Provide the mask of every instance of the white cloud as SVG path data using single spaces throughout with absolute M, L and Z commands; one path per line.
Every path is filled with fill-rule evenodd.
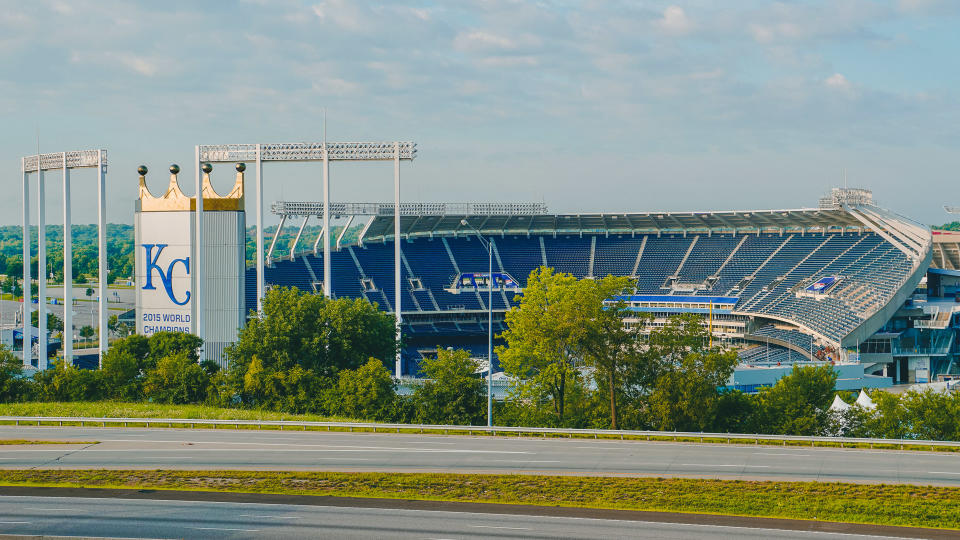
M 127 68 L 147 77 L 152 77 L 159 71 L 159 67 L 157 63 L 146 58 L 133 55 L 122 55 L 119 59 Z
M 353 31 L 360 30 L 364 25 L 364 16 L 358 10 L 355 4 L 341 0 L 327 0 L 311 7 L 313 12 L 321 21 L 329 21 L 343 29 Z
M 852 85 L 844 75 L 840 73 L 836 73 L 825 79 L 824 84 L 828 87 L 844 91 L 849 91 L 852 89 Z
M 314 82 L 311 86 L 313 90 L 324 95 L 341 96 L 353 95 L 361 92 L 362 88 L 359 84 L 341 78 L 331 77 Z
M 674 34 L 684 34 L 689 32 L 693 27 L 693 23 L 687 16 L 682 7 L 676 6 L 669 6 L 663 11 L 663 16 L 658 22 L 659 26 L 666 32 Z
M 536 66 L 540 63 L 535 56 L 524 55 L 518 56 L 491 56 L 485 57 L 480 60 L 480 65 L 484 67 L 504 68 L 517 67 L 531 67 Z
M 467 51 L 496 49 L 509 50 L 517 47 L 517 43 L 513 40 L 507 37 L 479 30 L 472 30 L 474 31 L 463 32 L 457 35 L 454 40 L 454 45 L 457 49 Z

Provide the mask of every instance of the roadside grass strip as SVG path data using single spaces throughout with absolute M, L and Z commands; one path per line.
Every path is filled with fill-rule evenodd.
M 868 485 L 844 483 L 800 482 L 765 482 L 650 478 L 614 478 L 512 475 L 239 471 L 181 471 L 65 470 L 1 470 L 0 485 L 12 486 L 176 490 L 401 499 L 656 511 L 781 518 L 960 530 L 960 488 L 902 485 Z
M 215 429 L 290 430 L 367 433 L 378 432 L 375 427 L 317 426 L 293 426 L 228 424 L 178 423 L 139 423 L 135 419 L 168 419 L 266 421 L 288 421 L 361 423 L 368 421 L 342 417 L 286 413 L 255 409 L 222 408 L 200 405 L 174 405 L 132 402 L 99 401 L 95 402 L 33 402 L 0 404 L 0 416 L 98 418 L 125 418 L 123 422 L 105 423 L 90 421 L 83 424 L 106 427 L 130 427 Z M 467 428 L 439 429 L 426 428 L 416 425 L 389 430 L 391 433 L 515 437 L 595 439 L 690 443 L 806 447 L 815 447 L 960 453 L 960 442 L 948 445 L 924 445 L 898 441 L 866 443 L 816 440 L 765 439 L 762 434 L 755 438 L 738 438 L 718 436 L 660 435 L 637 435 L 599 432 L 593 433 L 547 433 L 536 431 L 494 431 L 471 430 Z M 63 421 L 56 424 L 60 426 L 80 426 L 80 422 Z M 36 422 L 19 421 L 19 426 L 36 425 Z M 0 425 L 13 425 L 12 421 L 0 421 Z
M 200 405 L 174 405 L 150 403 L 102 401 L 94 402 L 29 402 L 0 404 L 0 416 L 92 417 L 119 418 L 172 418 L 228 420 L 271 420 L 353 422 L 361 421 L 350 418 L 303 414 L 294 414 L 252 409 L 223 408 Z
M 11 445 L 87 445 L 98 444 L 98 441 L 76 441 L 54 440 L 15 439 L 0 439 L 0 446 Z

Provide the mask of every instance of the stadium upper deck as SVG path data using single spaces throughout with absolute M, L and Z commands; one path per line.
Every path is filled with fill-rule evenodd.
M 837 348 L 856 345 L 881 328 L 905 301 L 923 277 L 931 257 L 930 229 L 858 198 L 837 189 L 815 209 L 708 212 L 666 212 L 549 215 L 541 205 L 479 204 L 409 204 L 401 206 L 403 332 L 436 346 L 443 336 L 485 336 L 487 253 L 470 226 L 491 239 L 494 252 L 494 307 L 498 326 L 533 269 L 542 265 L 583 278 L 617 275 L 632 277 L 637 285 L 631 303 L 640 311 L 702 311 L 708 297 L 732 298 L 732 309 L 717 310 L 723 317 L 745 320 L 739 332 L 773 322 L 784 323 Z M 332 204 L 332 217 L 368 216 L 357 244 L 342 246 L 331 254 L 333 296 L 365 298 L 393 312 L 393 208 L 390 204 Z M 322 291 L 322 257 L 310 251 L 291 260 L 273 261 L 266 273 L 267 284 L 293 286 L 310 291 Z M 322 205 L 299 202 L 273 204 L 273 212 L 284 216 L 320 216 Z M 248 275 L 248 301 L 252 302 L 251 279 Z

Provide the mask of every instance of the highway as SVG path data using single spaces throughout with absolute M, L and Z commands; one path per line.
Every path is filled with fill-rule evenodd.
M 830 481 L 960 486 L 960 456 L 949 453 L 711 444 L 695 444 L 629 441 L 453 436 L 369 433 L 234 430 L 0 426 L 0 439 L 30 439 L 100 441 L 92 445 L 0 445 L 0 468 L 59 468 L 273 470 L 321 470 L 348 471 L 563 474 L 576 475 L 682 477 L 755 480 Z
M 0 535 L 50 535 L 79 537 L 150 538 L 393 538 L 408 539 L 495 538 L 659 538 L 712 539 L 735 537 L 743 539 L 852 539 L 881 537 L 844 533 L 838 534 L 808 530 L 787 530 L 694 524 L 549 516 L 375 508 L 363 508 L 220 502 L 69 497 L 0 496 Z

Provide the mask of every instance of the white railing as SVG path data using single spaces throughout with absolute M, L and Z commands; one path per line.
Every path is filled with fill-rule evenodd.
M 261 429 L 265 427 L 284 429 L 294 429 L 361 430 L 376 432 L 464 433 L 471 434 L 487 433 L 494 435 L 514 435 L 532 434 L 574 437 L 612 437 L 653 440 L 698 440 L 702 442 L 712 440 L 760 444 L 761 441 L 776 441 L 785 445 L 789 442 L 810 444 L 827 443 L 846 445 L 873 445 L 954 447 L 960 446 L 960 442 L 904 439 L 886 439 L 839 437 L 722 433 L 589 429 L 497 426 L 478 426 L 312 421 L 203 419 L 152 418 L 60 417 L 15 416 L 0 416 L 0 424 L 12 424 L 20 426 L 22 422 L 39 426 L 62 426 L 66 423 L 98 427 L 128 427 L 132 425 L 136 427 L 209 426 L 225 426 L 237 429 L 241 427 Z

